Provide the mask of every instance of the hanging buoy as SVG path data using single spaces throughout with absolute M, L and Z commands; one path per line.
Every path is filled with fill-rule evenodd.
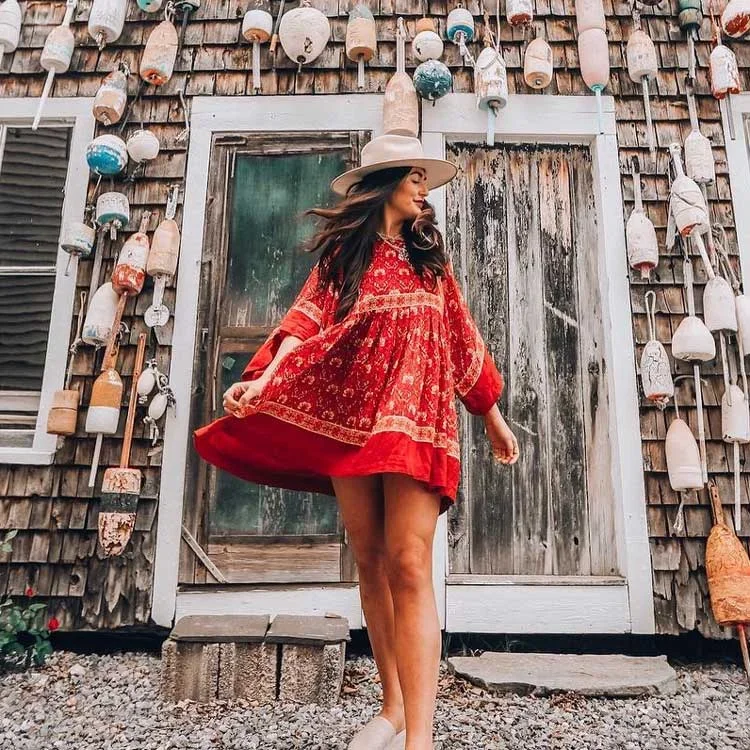
M 716 45 L 710 54 L 709 65 L 712 94 L 719 101 L 725 100 L 726 106 L 726 114 L 729 133 L 732 140 L 736 138 L 731 102 L 731 95 L 740 93 L 741 86 L 737 61 L 733 52 L 721 42 L 721 32 L 718 26 L 714 23 Z
M 675 406 L 677 416 L 672 421 L 666 434 L 665 447 L 668 474 L 671 487 L 676 491 L 684 491 L 701 488 L 704 484 L 698 445 L 688 425 L 679 415 L 676 399 Z
M 414 86 L 419 96 L 426 100 L 433 101 L 439 99 L 450 91 L 452 84 L 452 74 L 446 65 L 439 60 L 431 59 L 419 64 L 415 70 L 413 76 Z
M 128 77 L 130 73 L 128 66 L 124 63 L 120 62 L 117 69 L 111 72 L 105 77 L 96 94 L 93 105 L 93 114 L 97 120 L 106 126 L 110 126 L 118 122 L 124 113 L 127 102 L 127 91 Z
M 37 130 L 43 109 L 51 91 L 55 75 L 66 72 L 70 66 L 75 44 L 73 33 L 70 28 L 70 23 L 78 0 L 67 0 L 66 11 L 62 24 L 51 31 L 46 40 L 41 55 L 40 64 L 48 73 L 35 117 L 32 126 L 32 130 Z
M 77 317 L 76 336 L 70 348 L 70 355 L 63 389 L 55 391 L 47 418 L 46 430 L 48 434 L 67 436 L 75 433 L 77 425 L 77 419 L 80 396 L 79 390 L 71 388 L 72 370 L 74 361 L 81 339 L 87 293 L 83 290 L 79 297 L 80 302 Z
M 153 236 L 146 268 L 147 274 L 154 278 L 154 291 L 152 305 L 144 312 L 144 320 L 149 327 L 156 327 L 165 325 L 169 319 L 169 310 L 163 303 L 164 290 L 168 281 L 173 278 L 177 271 L 180 243 L 180 233 L 179 228 L 174 218 L 176 212 L 178 189 L 173 187 L 169 194 L 164 220 L 158 226 Z
M 708 184 L 715 181 L 715 165 L 710 141 L 700 132 L 695 101 L 692 92 L 688 91 L 687 95 L 691 125 L 691 131 L 684 143 L 685 167 L 687 175 L 697 183 L 702 184 Z
M 443 41 L 437 33 L 434 21 L 430 18 L 420 18 L 416 24 L 416 34 L 412 42 L 412 50 L 414 55 L 420 62 L 424 62 L 428 60 L 437 60 L 442 56 L 444 49 Z
M 134 530 L 139 496 L 141 489 L 142 475 L 140 469 L 129 468 L 130 456 L 135 420 L 136 402 L 136 383 L 142 369 L 145 355 L 146 333 L 140 333 L 135 358 L 132 383 L 119 466 L 108 468 L 104 474 L 101 490 L 101 498 L 98 519 L 98 537 L 105 554 L 110 556 L 122 554 Z
M 292 60 L 298 63 L 300 71 L 303 64 L 313 61 L 323 52 L 329 40 L 331 31 L 328 19 L 321 11 L 311 6 L 309 0 L 300 0 L 300 6 L 289 11 L 282 16 L 279 28 L 279 40 L 286 55 Z
M 530 23 L 533 19 L 534 6 L 532 0 L 506 0 L 506 12 L 508 23 L 512 26 L 518 26 Z
M 82 222 L 74 221 L 66 224 L 63 229 L 61 237 L 60 246 L 69 256 L 68 266 L 66 268 L 65 275 L 68 275 L 70 263 L 73 257 L 80 258 L 86 258 L 90 256 L 93 251 L 96 237 L 96 232 L 95 227 Z
M 346 34 L 346 54 L 349 59 L 357 63 L 358 67 L 357 85 L 360 89 L 365 87 L 364 74 L 364 66 L 374 55 L 376 51 L 376 24 L 372 13 L 367 6 L 359 4 L 350 10 Z
M 651 113 L 649 93 L 649 81 L 655 78 L 658 71 L 658 66 L 655 45 L 647 34 L 641 27 L 639 12 L 633 11 L 634 28 L 628 40 L 626 52 L 628 72 L 631 79 L 636 83 L 640 83 L 642 87 L 644 106 L 646 118 L 647 139 L 650 152 L 654 155 L 656 148 L 656 143 Z
M 273 17 L 270 12 L 270 3 L 266 0 L 256 0 L 255 7 L 247 11 L 243 19 L 242 30 L 243 37 L 253 45 L 252 59 L 253 87 L 254 91 L 260 91 L 261 87 L 260 58 L 260 45 L 269 41 L 273 30 Z
M 721 404 L 722 440 L 733 445 L 733 460 L 735 499 L 735 526 L 738 531 L 741 527 L 741 499 L 740 492 L 741 482 L 739 445 L 750 442 L 750 409 L 746 395 L 738 385 L 732 382 L 723 395 Z
M 730 94 L 738 94 L 741 89 L 737 60 L 733 52 L 718 40 L 710 56 L 710 71 L 712 94 L 716 99 L 721 100 Z
M 678 20 L 680 27 L 685 33 L 688 45 L 688 74 L 690 79 L 694 81 L 696 74 L 696 59 L 694 47 L 695 39 L 698 34 L 703 21 L 702 5 L 701 0 L 678 0 Z
M 508 97 L 507 71 L 503 57 L 498 50 L 491 46 L 485 46 L 476 61 L 474 71 L 474 82 L 478 108 L 487 112 L 487 145 L 494 146 L 495 122 L 498 112 L 507 105 Z
M 118 39 L 122 32 L 124 25 L 127 9 L 127 0 L 94 0 L 89 13 L 88 28 L 89 35 L 95 40 L 100 49 Z
M 121 249 L 116 265 L 113 271 L 111 280 L 115 292 L 119 294 L 136 295 L 142 290 L 145 279 L 147 262 L 150 248 L 150 244 L 146 232 L 151 212 L 146 212 L 142 218 L 140 227 L 138 232 L 130 236 Z
M 164 20 L 151 33 L 145 46 L 140 64 L 140 75 L 143 80 L 152 85 L 159 86 L 169 81 L 173 73 L 177 55 L 178 43 L 177 31 L 168 12 Z
M 148 13 L 156 13 L 161 9 L 163 0 L 137 0 L 137 3 L 140 9 Z
M 626 225 L 626 238 L 629 264 L 633 268 L 640 271 L 642 279 L 648 279 L 652 269 L 658 265 L 658 244 L 655 227 L 646 214 L 643 206 L 640 179 L 640 175 L 634 168 L 632 173 L 635 205 Z
M 688 307 L 688 314 L 681 322 L 672 337 L 671 355 L 676 359 L 689 362 L 693 365 L 693 375 L 696 394 L 696 402 L 701 463 L 703 481 L 707 480 L 707 464 L 705 440 L 705 429 L 700 371 L 700 363 L 712 360 L 716 355 L 716 346 L 713 336 L 702 320 L 697 317 L 695 311 L 692 264 L 689 258 L 685 258 L 683 265 L 683 271 Z
M 735 332 L 738 328 L 733 290 L 730 285 L 723 277 L 716 275 L 708 280 L 704 288 L 703 297 L 704 320 L 709 330 L 714 332 L 724 330 Z
M 138 403 L 145 404 L 148 399 L 148 397 L 157 385 L 158 368 L 156 359 L 152 359 L 145 362 L 146 366 L 137 380 L 136 390 L 138 395 Z
M 730 0 L 723 12 L 721 18 L 721 25 L 724 33 L 731 37 L 736 38 L 742 37 L 750 31 L 750 0 Z
M 418 98 L 412 78 L 405 72 L 405 46 L 406 32 L 403 19 L 399 18 L 397 22 L 396 47 L 396 71 L 387 83 L 384 94 L 383 117 L 383 134 L 394 134 L 417 137 L 419 129 Z
M 115 240 L 117 235 L 117 231 L 126 226 L 130 218 L 130 210 L 128 198 L 125 194 L 115 191 L 101 193 L 97 200 L 95 213 L 96 223 L 105 230 L 109 229 L 111 239 Z
M 579 60 L 582 78 L 586 84 L 595 94 L 599 116 L 599 131 L 603 133 L 603 116 L 601 98 L 602 92 L 608 84 L 610 71 L 608 45 L 606 33 L 605 16 L 601 0 L 577 0 L 575 4 L 578 35 L 578 46 Z
M 473 17 L 469 11 L 459 5 L 449 13 L 447 20 L 447 30 L 446 32 L 448 39 L 459 46 L 459 52 L 465 63 L 468 53 L 468 49 L 466 45 L 474 40 L 475 28 Z
M 160 146 L 158 139 L 150 130 L 140 129 L 130 135 L 126 143 L 127 152 L 129 156 L 134 162 L 139 163 L 152 160 L 159 154 Z
M 553 71 L 553 58 L 552 51 L 546 40 L 541 37 L 537 37 L 528 44 L 524 57 L 524 79 L 528 86 L 534 89 L 544 89 L 549 85 L 552 79 Z
M 22 12 L 17 0 L 4 0 L 0 5 L 0 67 L 2 63 L 3 54 L 15 52 L 20 39 L 20 33 L 22 22 Z
M 121 173 L 127 165 L 128 155 L 125 142 L 118 136 L 111 134 L 104 134 L 93 139 L 86 148 L 86 159 L 90 169 L 97 174 L 104 176 L 112 176 Z
M 107 344 L 111 335 L 119 300 L 119 296 L 114 290 L 111 283 L 105 283 L 96 290 L 89 303 L 81 336 L 83 342 L 87 344 L 98 348 Z
M 672 158 L 676 175 L 670 190 L 670 197 L 669 210 L 672 215 L 679 233 L 682 237 L 698 234 L 704 234 L 709 230 L 708 211 L 703 194 L 698 185 L 685 174 L 681 158 L 681 149 L 678 143 L 674 143 L 669 146 L 669 151 Z
M 640 361 L 640 370 L 643 389 L 646 399 L 663 406 L 674 394 L 674 385 L 668 356 L 664 347 L 657 339 L 655 318 L 656 304 L 656 294 L 652 290 L 645 293 L 646 310 L 649 329 L 649 340 L 644 347 Z

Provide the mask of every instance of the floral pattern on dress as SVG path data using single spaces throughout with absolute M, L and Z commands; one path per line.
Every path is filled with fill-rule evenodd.
M 450 264 L 434 289 L 415 272 L 402 248 L 380 239 L 374 244 L 372 263 L 363 276 L 357 300 L 344 320 L 333 322 L 338 297 L 331 286 L 320 290 L 316 263 L 291 308 L 244 370 L 243 379 L 258 378 L 269 364 L 285 335 L 297 335 L 303 341 L 279 363 L 270 381 L 252 403 L 249 413 L 264 413 L 337 441 L 362 446 L 377 432 L 401 432 L 415 442 L 430 444 L 458 460 L 459 454 L 456 394 L 473 414 L 486 413 L 500 396 L 503 384 L 462 295 Z

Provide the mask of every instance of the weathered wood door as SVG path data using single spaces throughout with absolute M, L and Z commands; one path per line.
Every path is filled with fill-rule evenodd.
M 207 205 L 192 398 L 192 428 L 223 415 L 221 395 L 231 383 L 238 381 L 246 364 L 290 306 L 310 270 L 312 259 L 299 248 L 314 224 L 300 215 L 306 208 L 330 202 L 329 183 L 332 178 L 355 162 L 364 133 L 329 132 L 315 136 L 309 133 L 237 133 L 216 135 L 213 142 Z M 356 575 L 334 498 L 312 493 L 295 492 L 248 483 L 202 462 L 191 448 L 186 483 L 186 526 L 229 582 L 334 582 L 355 580 Z M 180 581 L 195 583 L 212 581 L 188 544 L 182 543 Z
M 621 579 L 615 540 L 615 513 L 608 414 L 608 395 L 598 257 L 598 231 L 591 152 L 587 146 L 502 144 L 490 148 L 479 142 L 447 142 L 447 157 L 458 164 L 462 175 L 446 190 L 447 245 L 471 309 L 507 382 L 499 407 L 519 439 L 521 458 L 512 469 L 493 462 L 482 420 L 462 412 L 462 472 L 460 496 L 448 519 L 448 584 L 447 627 L 452 629 L 451 590 L 463 585 L 474 588 L 478 606 L 472 617 L 481 619 L 480 602 L 503 595 L 503 584 L 559 585 L 589 583 L 615 583 Z M 492 629 L 491 623 L 476 621 L 473 630 Z

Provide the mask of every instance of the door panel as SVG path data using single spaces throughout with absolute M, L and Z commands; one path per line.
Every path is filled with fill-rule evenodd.
M 507 384 L 499 406 L 519 439 L 521 458 L 511 470 L 493 461 L 481 419 L 462 415 L 462 475 L 459 499 L 449 518 L 449 571 L 456 575 L 609 576 L 619 573 L 615 557 L 613 497 L 607 423 L 607 397 L 597 255 L 597 231 L 591 157 L 587 146 L 502 145 L 492 148 L 473 142 L 447 143 L 448 158 L 460 165 L 464 178 L 455 180 L 447 191 L 446 225 L 458 228 L 446 236 L 457 273 L 463 275 L 468 303 Z
M 314 228 L 314 222 L 301 216 L 305 208 L 331 203 L 330 180 L 357 160 L 364 132 L 311 133 L 217 133 L 213 143 L 207 205 L 198 322 L 199 337 L 195 355 L 193 399 L 191 405 L 193 429 L 222 415 L 222 394 L 231 383 L 238 381 L 248 361 L 288 310 L 312 267 L 314 259 L 300 248 Z M 201 461 L 191 449 L 187 474 L 185 524 L 230 583 L 336 582 L 357 580 L 335 498 L 315 493 L 292 491 L 248 483 Z M 205 570 L 185 544 L 181 552 L 180 582 L 207 583 Z

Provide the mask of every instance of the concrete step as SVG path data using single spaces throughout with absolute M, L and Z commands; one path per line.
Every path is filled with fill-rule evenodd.
M 192 615 L 180 618 L 162 647 L 162 693 L 165 699 L 175 701 L 186 699 L 203 702 L 241 698 L 267 703 L 279 699 L 303 703 L 317 703 L 330 706 L 338 701 L 342 685 L 346 641 L 350 639 L 348 621 L 340 616 L 311 616 L 277 615 L 272 622 L 269 615 Z
M 544 695 L 556 692 L 574 692 L 590 696 L 631 697 L 649 694 L 674 694 L 677 689 L 676 672 L 668 663 L 665 656 L 649 657 L 634 657 L 622 655 L 590 655 L 494 652 L 487 651 L 478 657 L 452 657 L 448 659 L 449 670 L 477 685 L 495 692 Z

